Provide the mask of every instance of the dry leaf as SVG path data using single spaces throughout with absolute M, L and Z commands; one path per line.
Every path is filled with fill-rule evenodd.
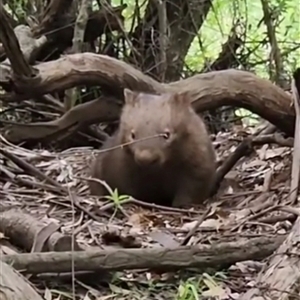
M 202 296 L 207 297 L 214 297 L 219 300 L 231 299 L 229 298 L 230 290 L 227 288 L 225 289 L 220 285 L 215 282 L 212 277 L 211 277 L 207 274 L 205 274 L 206 279 L 205 277 L 203 280 L 208 289 L 207 291 L 202 292 Z
M 181 245 L 180 244 L 180 243 L 175 240 L 175 237 L 168 233 L 161 231 L 156 231 L 152 232 L 148 235 L 156 242 L 167 248 L 175 248 Z
M 52 300 L 52 295 L 51 291 L 47 288 L 46 287 L 44 294 L 44 298 L 47 300 Z
M 222 219 L 208 219 L 204 221 L 203 221 L 201 225 L 198 227 L 202 228 L 200 227 L 207 228 L 211 228 L 217 230 L 222 226 L 224 225 L 224 221 L 223 223 Z

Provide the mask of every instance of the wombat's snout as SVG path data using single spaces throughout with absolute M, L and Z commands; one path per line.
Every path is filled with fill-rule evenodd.
M 140 150 L 136 150 L 134 154 L 134 156 L 136 163 L 142 166 L 151 165 L 155 164 L 160 162 L 160 155 L 155 151 L 147 149 L 144 149 Z

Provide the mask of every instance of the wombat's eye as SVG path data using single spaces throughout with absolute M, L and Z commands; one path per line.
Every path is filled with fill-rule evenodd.
M 163 134 L 164 139 L 168 140 L 170 138 L 170 134 L 171 135 L 169 130 L 165 130 Z
M 131 131 L 131 138 L 134 139 L 135 139 L 135 133 L 132 129 Z

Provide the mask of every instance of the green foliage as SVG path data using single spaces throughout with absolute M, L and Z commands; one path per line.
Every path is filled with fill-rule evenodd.
M 226 42 L 230 33 L 231 29 L 239 20 L 238 33 L 243 33 L 245 36 L 245 47 L 247 52 L 252 52 L 247 62 L 251 68 L 258 76 L 269 78 L 268 70 L 267 66 L 271 50 L 267 37 L 266 30 L 266 26 L 263 20 L 263 14 L 261 0 L 236 0 L 232 1 L 218 0 L 213 0 L 213 7 L 209 12 L 207 17 L 202 27 L 192 43 L 186 58 L 186 63 L 189 69 L 193 72 L 198 72 L 204 69 L 205 63 L 213 62 L 218 56 L 222 48 L 222 44 Z M 300 8 L 298 0 L 269 0 L 269 5 L 273 13 L 276 26 L 276 35 L 281 52 L 284 57 L 284 67 L 287 74 L 291 74 L 296 67 L 300 65 L 300 21 L 299 17 L 300 13 Z M 140 17 L 143 17 L 148 1 L 142 0 L 111 0 L 112 6 L 116 6 L 126 3 L 128 8 L 123 11 L 125 19 L 125 30 L 129 31 L 136 26 L 138 21 L 135 16 L 136 5 L 139 5 Z M 12 13 L 12 9 L 20 20 L 26 15 L 26 11 L 36 1 L 20 0 L 14 0 L 4 6 Z M 98 9 L 98 2 L 93 0 L 93 9 Z
M 104 182 L 102 182 L 102 183 L 109 193 L 110 194 L 104 197 L 105 198 L 113 202 L 115 207 L 114 212 L 111 217 L 110 219 L 112 220 L 116 214 L 118 210 L 122 212 L 122 204 L 130 199 L 130 196 L 126 195 L 119 195 L 119 193 L 117 189 L 115 189 L 113 190 L 109 185 Z
M 266 66 L 271 49 L 268 39 L 265 43 L 261 42 L 266 39 L 266 27 L 263 21 L 263 14 L 261 0 L 246 1 L 236 0 L 230 2 L 222 0 L 214 0 L 213 4 L 213 8 L 209 13 L 199 33 L 195 38 L 186 57 L 186 62 L 189 68 L 197 72 L 203 69 L 203 66 L 206 61 L 214 61 L 217 57 L 221 49 L 222 44 L 226 42 L 231 29 L 238 19 L 240 20 L 239 30 L 245 34 L 245 45 L 248 51 L 252 52 L 248 61 L 249 65 L 253 66 L 253 71 L 259 76 L 269 78 L 268 69 Z M 299 40 L 300 34 L 300 7 L 297 0 L 271 0 L 269 3 L 275 17 L 276 31 L 276 36 L 282 55 L 284 55 L 284 64 L 285 70 L 289 75 L 300 63 L 300 44 Z
M 138 5 L 141 19 L 144 16 L 145 10 L 147 6 L 147 1 L 141 0 L 134 1 L 132 0 L 128 0 L 124 1 L 120 0 L 112 0 L 111 2 L 113 6 L 117 6 L 123 4 L 121 3 L 125 3 L 127 4 L 127 8 L 123 11 L 123 15 L 125 18 L 125 27 L 126 31 L 130 31 L 131 29 L 136 27 L 138 23 L 137 17 L 134 17 L 134 16 L 137 4 Z
M 118 191 L 116 188 L 115 190 L 109 189 L 110 195 L 104 197 L 107 199 L 113 202 L 117 208 L 121 207 L 122 202 L 129 199 L 130 197 L 126 195 L 119 195 Z
M 261 0 L 235 0 L 230 2 L 223 0 L 214 0 L 213 7 L 210 11 L 202 27 L 193 42 L 186 57 L 187 68 L 193 72 L 200 72 L 206 63 L 213 62 L 218 56 L 222 48 L 222 44 L 226 43 L 232 27 L 239 20 L 239 25 L 237 28 L 238 35 L 242 33 L 245 38 L 245 44 L 242 49 L 243 53 L 251 53 L 247 60 L 248 69 L 261 77 L 270 79 L 269 68 L 269 59 L 272 49 L 268 40 L 266 26 L 263 20 L 264 17 L 261 2 Z M 273 13 L 276 35 L 276 37 L 283 61 L 284 70 L 287 77 L 300 65 L 300 8 L 298 0 L 270 0 L 269 5 Z M 257 123 L 257 116 L 244 109 L 240 109 L 236 111 L 236 115 L 243 117 L 243 120 L 250 125 Z
M 190 278 L 185 281 L 182 281 L 179 286 L 177 295 L 176 300 L 199 300 L 203 297 L 208 298 L 218 299 L 223 297 L 222 296 L 226 295 L 227 291 L 223 289 L 223 288 L 220 282 L 222 279 L 226 279 L 226 277 L 223 273 L 219 272 L 214 275 L 214 276 L 204 273 L 200 276 Z

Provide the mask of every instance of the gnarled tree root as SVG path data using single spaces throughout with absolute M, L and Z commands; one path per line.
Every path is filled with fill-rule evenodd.
M 48 62 L 35 66 L 39 74 L 34 78 L 11 78 L 14 85 L 25 93 L 19 97 L 27 98 L 34 93 L 44 94 L 84 84 L 90 85 L 95 84 L 104 86 L 113 94 L 121 97 L 122 91 L 125 87 L 146 92 L 159 93 L 171 91 L 190 91 L 194 108 L 198 112 L 219 107 L 225 105 L 231 105 L 246 108 L 262 117 L 290 136 L 293 135 L 295 115 L 291 103 L 290 95 L 267 80 L 260 78 L 249 72 L 237 70 L 227 70 L 210 72 L 193 76 L 187 79 L 167 84 L 162 84 L 147 76 L 126 63 L 107 56 L 87 53 L 69 55 L 57 60 Z M 103 122 L 107 120 L 106 114 L 112 114 L 115 119 L 121 111 L 111 102 L 105 107 L 98 107 L 99 103 L 85 104 L 76 106 L 64 116 L 57 120 L 50 122 L 31 124 L 19 126 L 13 125 L 6 132 L 6 139 L 17 143 L 28 140 L 42 139 L 48 137 L 63 134 L 68 130 L 73 131 L 77 129 L 76 124 L 84 122 L 90 124 L 94 122 Z M 98 117 L 94 118 L 97 111 L 99 113 Z

